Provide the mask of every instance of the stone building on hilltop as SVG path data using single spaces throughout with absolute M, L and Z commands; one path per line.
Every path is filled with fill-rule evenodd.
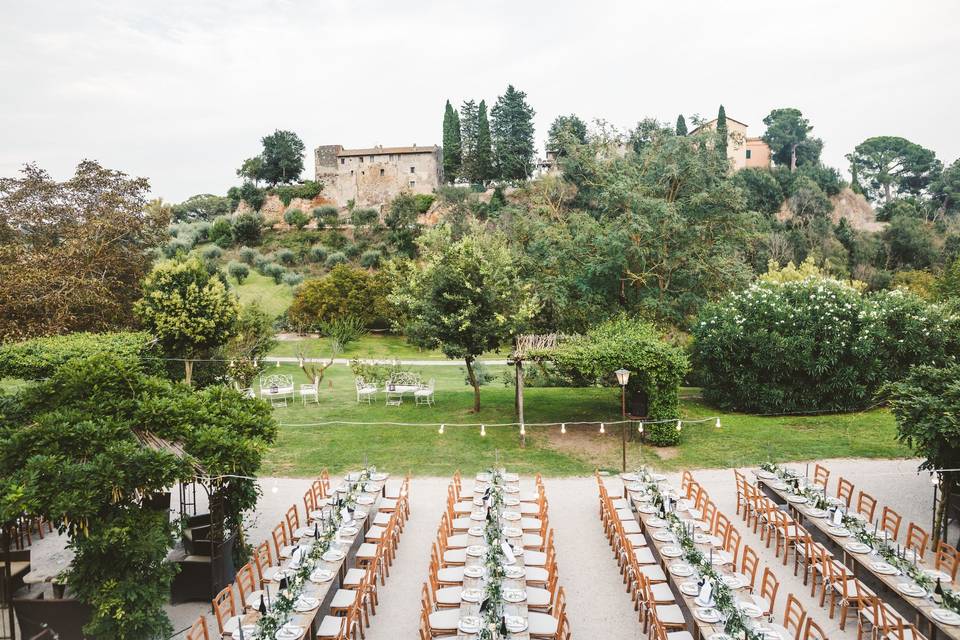
M 315 166 L 316 180 L 324 183 L 323 196 L 336 202 L 338 206 L 346 206 L 352 199 L 357 207 L 375 207 L 385 204 L 401 193 L 430 194 L 443 183 L 442 148 L 435 146 L 419 147 L 415 144 L 409 147 L 378 147 L 347 150 L 340 145 L 325 145 L 315 148 Z
M 738 170 L 745 168 L 770 168 L 771 158 L 771 150 L 761 137 L 747 137 L 747 131 L 748 125 L 727 116 L 728 141 L 727 148 L 727 154 L 733 169 Z M 705 129 L 716 130 L 717 124 L 717 118 L 707 122 L 690 132 L 692 134 Z

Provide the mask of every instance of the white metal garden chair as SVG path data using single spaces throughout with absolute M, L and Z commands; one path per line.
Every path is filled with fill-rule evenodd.
M 357 403 L 365 401 L 369 404 L 372 402 L 377 392 L 377 388 L 376 384 L 370 383 L 366 383 L 362 377 L 356 377 L 355 382 L 357 398 Z
M 299 388 L 299 394 L 304 405 L 306 405 L 308 399 L 311 399 L 313 403 L 319 404 L 319 399 L 317 385 L 315 384 L 301 384 Z
M 421 388 L 414 392 L 415 401 L 417 405 L 430 405 L 434 404 L 434 397 L 435 379 L 431 378 L 427 385 L 421 385 Z

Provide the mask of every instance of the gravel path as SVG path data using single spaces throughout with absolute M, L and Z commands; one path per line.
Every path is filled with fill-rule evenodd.
M 640 628 L 614 559 L 599 524 L 597 487 L 594 477 L 545 479 L 550 521 L 555 533 L 560 581 L 567 593 L 568 610 L 574 636 L 580 640 L 638 640 Z M 380 607 L 367 634 L 367 640 L 417 639 L 420 607 L 420 590 L 427 574 L 431 541 L 435 539 L 450 478 L 414 478 L 411 482 L 411 516 L 400 542 L 397 559 L 385 586 L 380 591 Z M 823 462 L 831 470 L 830 489 L 834 489 L 841 475 L 879 500 L 878 510 L 887 503 L 904 517 L 903 531 L 911 520 L 930 529 L 932 490 L 927 474 L 916 474 L 917 461 L 854 460 L 838 459 Z M 775 612 L 781 618 L 788 593 L 796 593 L 815 620 L 823 626 L 831 639 L 856 637 L 856 619 L 842 633 L 827 617 L 827 611 L 808 597 L 809 588 L 792 575 L 792 561 L 786 569 L 735 514 L 735 483 L 731 470 L 693 471 L 695 478 L 706 487 L 711 497 L 742 533 L 744 542 L 757 550 L 761 557 L 758 584 L 763 564 L 771 564 L 781 581 Z M 268 537 L 271 527 L 281 520 L 286 509 L 295 502 L 302 507 L 302 496 L 309 486 L 308 479 L 266 478 L 261 481 L 263 496 L 251 529 L 251 539 L 257 542 Z M 49 536 L 34 546 L 35 566 L 61 567 L 71 559 L 60 536 Z M 166 607 L 178 632 L 203 613 L 209 614 L 209 605 L 195 603 Z M 623 488 L 617 477 L 605 478 L 611 493 L 620 494 Z M 669 481 L 679 487 L 679 474 L 669 474 Z M 522 479 L 532 488 L 532 478 Z M 465 478 L 465 489 L 471 485 Z

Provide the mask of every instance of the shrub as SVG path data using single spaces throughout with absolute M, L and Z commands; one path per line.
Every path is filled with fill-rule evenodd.
M 338 265 L 341 265 L 347 262 L 347 256 L 342 252 L 334 252 L 329 254 L 325 260 L 324 264 L 328 269 L 332 269 Z
M 343 248 L 343 252 L 348 259 L 353 259 L 360 255 L 362 251 L 360 243 L 351 243 Z
M 435 196 L 431 194 L 417 194 L 413 196 L 415 203 L 415 208 L 419 214 L 423 214 L 427 212 L 435 200 Z
M 292 250 L 285 248 L 280 248 L 275 251 L 273 255 L 274 259 L 285 265 L 292 265 L 295 261 L 295 255 Z
M 243 246 L 238 252 L 238 256 L 240 261 L 248 265 L 253 266 L 255 263 L 256 258 L 260 253 L 254 248 Z
M 366 268 L 375 268 L 379 266 L 383 257 L 379 250 L 371 249 L 363 252 L 360 258 L 360 265 Z
M 784 195 L 780 185 L 768 169 L 756 168 L 745 168 L 735 173 L 732 180 L 735 185 L 741 188 L 744 193 L 747 209 L 771 216 L 781 209 L 784 199 Z
M 210 241 L 210 233 L 212 226 L 211 222 L 203 220 L 193 223 L 192 227 L 193 233 L 198 242 L 205 242 Z
M 304 278 L 302 274 L 297 273 L 288 271 L 282 275 L 282 282 L 290 286 L 296 286 L 303 282 Z
M 259 211 L 262 207 L 266 198 L 266 191 L 257 187 L 254 183 L 247 181 L 240 188 L 234 187 L 228 190 L 227 196 L 231 202 L 231 208 L 235 210 L 239 205 L 241 201 L 246 202 L 249 207 L 255 212 Z
M 308 256 L 311 261 L 318 263 L 323 263 L 326 259 L 329 253 L 327 248 L 322 245 L 315 245 L 308 251 Z
M 317 220 L 317 228 L 321 229 L 325 227 L 334 226 L 338 224 L 339 220 L 339 215 L 337 207 L 329 205 L 326 205 L 317 207 L 312 210 L 313 217 Z
M 298 229 L 302 229 L 309 221 L 309 218 L 302 210 L 294 208 L 286 211 L 284 215 L 284 221 L 289 225 Z
M 323 189 L 323 183 L 309 180 L 307 180 L 302 183 L 294 185 L 281 185 L 271 188 L 269 192 L 270 193 L 278 196 L 285 206 L 289 206 L 294 198 L 298 198 L 307 200 L 311 200 L 320 194 Z
M 234 242 L 238 244 L 253 245 L 259 244 L 261 239 L 261 231 L 263 220 L 259 214 L 249 213 L 243 213 L 238 215 L 234 222 L 232 232 Z
M 703 381 L 705 399 L 722 407 L 740 410 L 770 412 L 801 412 L 851 410 L 867 406 L 882 383 L 900 379 L 913 364 L 954 362 L 960 351 L 960 316 L 946 309 L 928 305 L 916 296 L 899 290 L 865 295 L 852 286 L 827 278 L 809 277 L 799 281 L 761 282 L 704 309 L 694 330 L 693 358 Z
M 273 279 L 275 283 L 279 284 L 283 281 L 283 277 L 286 273 L 286 269 L 282 265 L 272 262 L 265 265 L 262 270 L 262 274 Z
M 254 258 L 254 266 L 257 271 L 266 276 L 265 269 L 267 265 L 272 263 L 272 256 L 268 256 L 258 253 Z
M 212 261 L 216 260 L 222 256 L 223 252 L 221 248 L 217 246 L 213 245 L 214 246 L 208 246 L 204 248 L 201 254 L 204 260 Z
M 348 317 L 359 318 L 365 327 L 371 326 L 386 315 L 388 291 L 383 281 L 367 271 L 356 267 L 341 264 L 333 267 L 327 275 L 304 282 L 297 291 L 289 309 L 289 318 L 292 325 L 314 330 L 335 319 Z
M 91 356 L 95 354 L 107 353 L 124 361 L 133 363 L 145 373 L 159 375 L 163 372 L 163 353 L 154 337 L 146 332 L 129 332 L 95 333 L 79 332 L 0 345 L 0 378 L 9 377 L 27 380 L 40 380 L 52 377 L 58 369 L 73 359 Z
M 221 216 L 215 219 L 209 230 L 209 239 L 213 242 L 217 242 L 222 238 L 227 238 L 232 240 L 233 232 L 233 226 L 229 217 Z
M 355 209 L 351 212 L 350 217 L 351 223 L 356 227 L 367 227 L 376 224 L 379 220 L 379 213 L 376 209 L 366 208 L 362 208 L 358 209 Z
M 237 280 L 238 284 L 242 284 L 249 274 L 249 269 L 248 265 L 241 262 L 232 261 L 228 265 L 227 270 L 230 276 L 234 277 Z
M 163 250 L 163 255 L 168 258 L 172 258 L 178 255 L 187 253 L 193 248 L 192 235 L 189 240 L 178 237 L 164 245 Z

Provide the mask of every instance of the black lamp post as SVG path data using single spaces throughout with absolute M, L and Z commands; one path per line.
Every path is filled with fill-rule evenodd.
M 621 387 L 622 413 L 621 429 L 622 441 L 622 471 L 626 473 L 626 457 L 627 431 L 625 393 L 626 387 L 628 383 L 630 375 L 630 371 L 622 368 L 614 372 Z

